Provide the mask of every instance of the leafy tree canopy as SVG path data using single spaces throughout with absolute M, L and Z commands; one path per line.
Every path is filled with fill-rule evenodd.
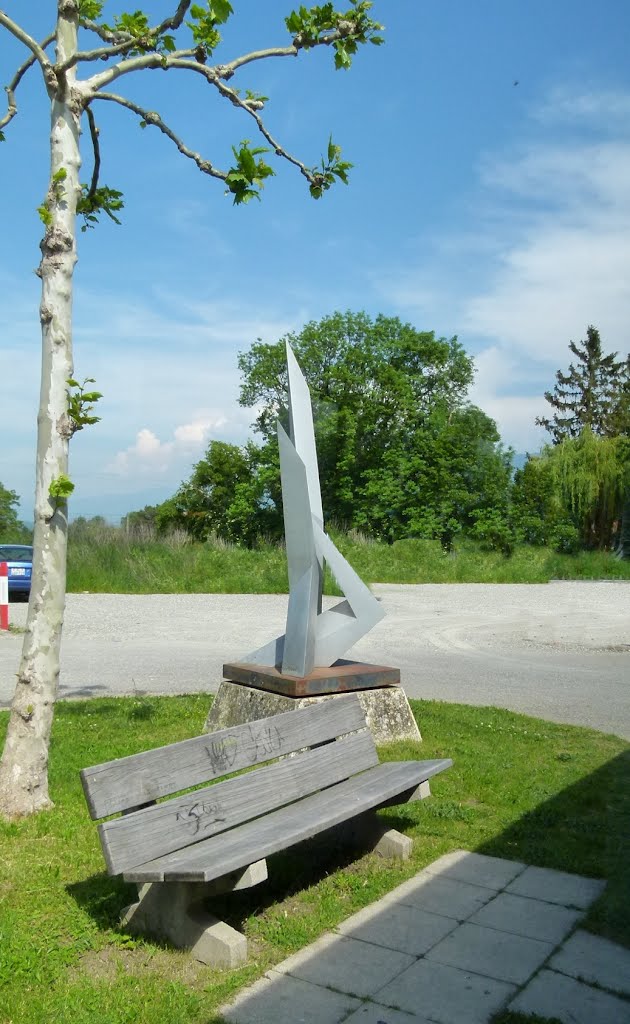
M 236 542 L 251 543 L 260 535 L 282 536 L 281 494 L 275 420 L 287 421 L 286 341 L 290 341 L 309 385 L 314 408 L 323 505 L 327 521 L 360 529 L 390 541 L 409 536 L 439 537 L 447 548 L 458 531 L 472 528 L 489 509 L 496 511 L 506 507 L 511 473 L 511 452 L 503 452 L 495 423 L 465 399 L 474 374 L 473 363 L 456 338 L 444 339 L 382 315 L 372 319 L 366 313 L 336 312 L 272 344 L 259 340 L 238 358 L 242 374 L 241 405 L 258 407 L 255 427 L 262 441 L 240 449 L 214 441 L 186 484 L 162 507 L 156 521 L 160 526 L 181 525 L 200 538 L 212 532 Z

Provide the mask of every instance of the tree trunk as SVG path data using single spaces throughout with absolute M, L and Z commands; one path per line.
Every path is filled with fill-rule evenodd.
M 58 687 L 60 645 L 66 589 L 67 501 L 50 497 L 50 484 L 68 471 L 68 444 L 73 429 L 67 413 L 67 380 L 73 376 L 72 347 L 72 281 L 76 255 L 75 218 L 79 193 L 81 100 L 74 88 L 74 68 L 63 75 L 51 97 L 51 182 L 46 204 L 51 217 L 40 245 L 42 256 L 39 272 L 43 286 L 40 313 L 42 336 L 42 368 L 37 443 L 33 578 L 22 655 L 0 771 L 0 814 L 9 818 L 28 815 L 52 806 L 48 791 L 48 753 L 54 706 Z M 57 29 L 57 61 L 64 61 L 77 49 L 77 5 L 67 0 L 59 3 Z

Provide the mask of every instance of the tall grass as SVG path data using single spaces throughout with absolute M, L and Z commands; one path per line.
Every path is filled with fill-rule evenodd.
M 68 590 L 72 592 L 151 593 L 283 593 L 287 591 L 286 557 L 283 546 L 266 541 L 254 549 L 247 549 L 213 538 L 204 543 L 194 542 L 181 530 L 159 538 L 147 525 L 130 531 L 101 524 L 92 526 L 88 523 L 70 531 L 68 573 Z M 554 579 L 630 579 L 630 564 L 600 552 L 582 552 L 576 555 L 561 555 L 549 549 L 521 546 L 508 558 L 497 552 L 488 552 L 471 542 L 461 542 L 453 552 L 445 553 L 437 541 L 410 539 L 387 545 L 352 531 L 333 533 L 335 543 L 366 583 L 539 583 Z M 334 582 L 328 573 L 326 587 L 328 593 L 336 593 Z

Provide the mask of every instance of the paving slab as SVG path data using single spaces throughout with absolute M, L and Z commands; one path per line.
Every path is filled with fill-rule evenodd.
M 402 904 L 390 904 L 387 908 L 375 914 L 371 912 L 372 908 L 367 908 L 339 926 L 338 931 L 342 934 L 364 941 L 420 957 L 457 926 L 457 922 L 453 919 L 425 911 L 419 908 Z
M 426 954 L 426 960 L 438 962 L 499 980 L 523 984 L 554 950 L 554 944 L 468 923 L 464 923 Z
M 547 902 L 514 895 L 504 892 L 499 894 L 468 919 L 472 923 L 555 944 L 561 942 L 582 916 L 582 911 L 570 909 Z
M 549 966 L 553 969 L 576 978 L 630 996 L 630 951 L 602 937 L 580 930 L 579 929 L 553 957 Z
M 543 970 L 528 984 L 510 1004 L 508 1009 L 525 1014 L 535 1014 L 547 1018 L 555 1018 L 566 1024 L 630 1024 L 630 1003 L 609 994 L 551 970 Z
M 378 1002 L 395 1007 L 442 1024 L 486 1024 L 492 1014 L 498 1011 L 516 990 L 514 985 L 437 963 L 422 958 L 378 992 L 375 997 Z M 389 1024 L 388 1017 L 383 1020 Z
M 429 872 L 424 872 L 412 879 L 413 885 L 406 884 L 395 891 L 399 902 L 418 907 L 424 910 L 461 921 L 468 918 L 494 897 L 494 891 L 484 887 L 436 875 Z
M 220 1012 L 228 1024 L 338 1024 L 361 1005 L 358 999 L 285 975 L 270 971 L 267 975 L 242 992 L 229 1004 L 221 1007 Z
M 415 961 L 413 956 L 377 945 L 343 936 L 327 933 L 312 945 L 290 957 L 274 968 L 275 972 L 292 976 L 317 985 L 323 985 L 354 996 L 363 997 L 371 995 Z
M 566 906 L 587 909 L 603 891 L 606 883 L 600 880 L 540 867 L 528 867 L 506 887 L 507 892 L 542 900 Z
M 427 1018 L 372 1002 L 365 1004 L 348 1018 L 343 1024 L 436 1024 Z
M 515 877 L 525 869 L 525 865 L 519 862 L 514 862 L 468 851 L 458 850 L 445 855 L 426 867 L 427 871 L 444 878 L 453 879 L 500 891 L 506 887 Z

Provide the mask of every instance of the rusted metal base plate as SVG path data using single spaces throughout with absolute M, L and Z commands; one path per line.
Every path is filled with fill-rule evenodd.
M 292 697 L 304 697 L 389 686 L 400 686 L 400 673 L 398 669 L 343 660 L 339 660 L 332 667 L 316 668 L 304 678 L 285 674 L 273 667 L 244 663 L 229 663 L 223 665 L 223 675 L 227 680 L 248 685 L 252 687 Z

